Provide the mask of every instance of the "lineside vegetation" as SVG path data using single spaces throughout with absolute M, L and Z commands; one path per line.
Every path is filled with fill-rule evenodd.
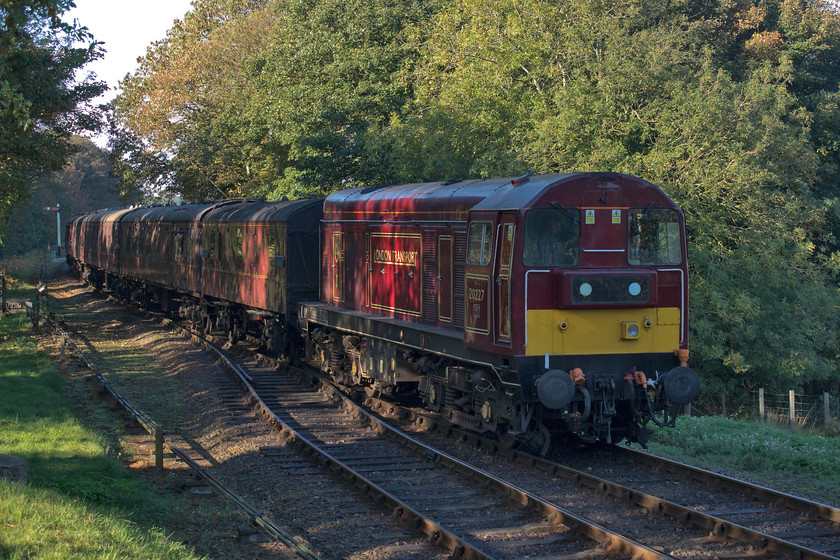
M 163 41 L 153 46 L 112 106 L 113 156 L 124 188 L 145 187 L 149 193 L 198 199 L 232 196 L 297 197 L 331 192 L 347 186 L 497 176 L 564 171 L 609 170 L 637 175 L 662 186 L 688 214 L 692 293 L 693 363 L 703 377 L 705 394 L 737 396 L 762 386 L 783 391 L 796 386 L 812 393 L 840 391 L 838 321 L 840 126 L 840 13 L 827 1 L 767 0 L 648 2 L 466 0 L 417 2 L 408 0 L 199 0 Z
M 551 172 L 607 170 L 638 175 L 661 186 L 688 213 L 693 364 L 703 378 L 704 394 L 716 399 L 724 390 L 731 402 L 758 389 L 840 393 L 840 313 L 840 11 L 831 0 L 681 0 L 665 3 L 637 0 L 629 2 L 519 0 L 194 0 L 192 10 L 155 44 L 125 81 L 109 112 L 110 148 L 122 195 L 133 197 L 139 188 L 151 200 L 260 196 L 271 198 L 321 195 L 349 186 Z M 82 26 L 61 24 L 59 17 L 72 3 L 64 0 L 12 1 L 0 8 L 0 231 L 41 173 L 61 168 L 74 148 L 69 135 L 98 128 L 98 112 L 88 104 L 104 87 L 93 79 L 74 85 L 73 72 L 101 55 L 100 46 Z
M 79 559 L 125 558 L 192 560 L 203 557 L 171 536 L 174 527 L 183 527 L 185 519 L 193 518 L 205 531 L 229 512 L 210 511 L 187 500 L 176 501 L 166 495 L 165 487 L 155 488 L 128 470 L 114 425 L 115 419 L 104 404 L 87 406 L 81 411 L 73 400 L 74 393 L 91 387 L 76 387 L 59 373 L 54 363 L 29 335 L 29 323 L 23 313 L 0 318 L 0 434 L 0 453 L 22 457 L 28 462 L 29 478 L 26 486 L 0 480 L 0 558 Z M 236 543 L 228 538 L 231 550 Z M 223 546 L 217 552 L 226 554 Z

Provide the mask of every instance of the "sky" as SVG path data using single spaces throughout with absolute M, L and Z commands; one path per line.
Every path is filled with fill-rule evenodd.
M 191 0 L 75 0 L 76 8 L 65 13 L 63 19 L 67 21 L 78 20 L 81 25 L 87 27 L 97 41 L 103 42 L 106 52 L 104 58 L 86 66 L 84 71 L 94 71 L 98 79 L 106 81 L 111 89 L 94 103 L 103 103 L 111 100 L 115 95 L 118 82 L 137 67 L 137 58 L 145 55 L 147 46 L 156 41 L 164 38 L 168 30 L 176 19 L 182 19 L 190 8 Z

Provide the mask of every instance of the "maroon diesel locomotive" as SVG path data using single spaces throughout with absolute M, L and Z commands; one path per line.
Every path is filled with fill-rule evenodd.
M 688 296 L 684 215 L 657 186 L 632 176 L 610 173 L 571 174 L 401 185 L 343 190 L 322 201 L 275 202 L 231 201 L 211 204 L 113 211 L 79 217 L 69 224 L 68 259 L 96 284 L 156 302 L 237 339 L 247 330 L 263 338 L 268 345 L 293 355 L 296 341 L 306 346 L 306 359 L 343 384 L 364 386 L 369 392 L 415 399 L 474 431 L 496 433 L 505 443 L 526 442 L 545 450 L 552 434 L 572 433 L 586 441 L 646 441 L 648 423 L 672 424 L 678 408 L 694 399 L 700 390 L 697 374 L 688 367 Z
M 322 231 L 321 303 L 302 303 L 299 318 L 313 357 L 334 377 L 350 384 L 364 384 L 384 393 L 419 393 L 428 407 L 473 430 L 499 433 L 507 439 L 522 438 L 545 447 L 551 433 L 572 432 L 587 441 L 646 441 L 648 421 L 662 422 L 654 413 L 664 411 L 664 422 L 672 422 L 676 407 L 690 402 L 700 391 L 696 373 L 688 367 L 688 291 L 683 213 L 657 186 L 632 176 L 602 173 L 575 174 L 404 185 L 345 190 L 326 198 Z

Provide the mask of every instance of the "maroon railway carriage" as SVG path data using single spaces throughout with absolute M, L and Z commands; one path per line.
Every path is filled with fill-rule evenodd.
M 122 297 L 143 303 L 155 303 L 165 310 L 178 311 L 183 316 L 204 324 L 206 330 L 221 329 L 236 342 L 249 330 L 262 337 L 273 350 L 286 351 L 295 335 L 297 302 L 317 299 L 318 230 L 323 200 L 307 200 L 271 202 L 238 199 L 217 202 L 145 207 L 97 212 L 74 218 L 68 225 L 68 261 L 96 286 L 115 292 Z
M 90 213 L 74 218 L 66 224 L 65 243 L 68 261 L 82 277 L 92 284 L 100 288 L 104 286 L 107 274 L 118 274 L 120 265 L 119 256 L 119 221 L 131 209 L 109 209 Z
M 322 231 L 321 302 L 301 305 L 301 323 L 308 336 L 310 355 L 337 379 L 388 393 L 416 391 L 431 409 L 446 412 L 452 421 L 476 430 L 531 438 L 543 446 L 549 433 L 572 431 L 588 441 L 646 440 L 646 424 L 664 409 L 667 422 L 676 406 L 692 401 L 699 389 L 696 373 L 688 368 L 688 294 L 683 213 L 657 186 L 632 176 L 602 173 L 575 174 L 404 185 L 345 190 L 326 198 Z
M 297 303 L 316 299 L 318 290 L 318 233 L 323 203 L 322 198 L 291 201 L 267 202 L 252 200 L 214 204 L 202 217 L 202 302 L 194 302 L 202 315 L 230 334 L 233 341 L 239 340 L 247 330 L 255 331 L 263 337 L 270 348 L 286 353 L 293 349 L 292 341 L 297 339 Z

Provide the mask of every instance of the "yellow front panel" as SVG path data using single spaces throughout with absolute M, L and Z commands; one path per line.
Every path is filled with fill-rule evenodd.
M 676 308 L 644 308 L 637 309 L 529 310 L 527 320 L 528 333 L 526 355 L 569 355 L 673 352 L 679 348 L 680 334 L 680 310 Z M 622 339 L 622 322 L 635 321 L 639 327 L 638 338 L 630 340 Z

